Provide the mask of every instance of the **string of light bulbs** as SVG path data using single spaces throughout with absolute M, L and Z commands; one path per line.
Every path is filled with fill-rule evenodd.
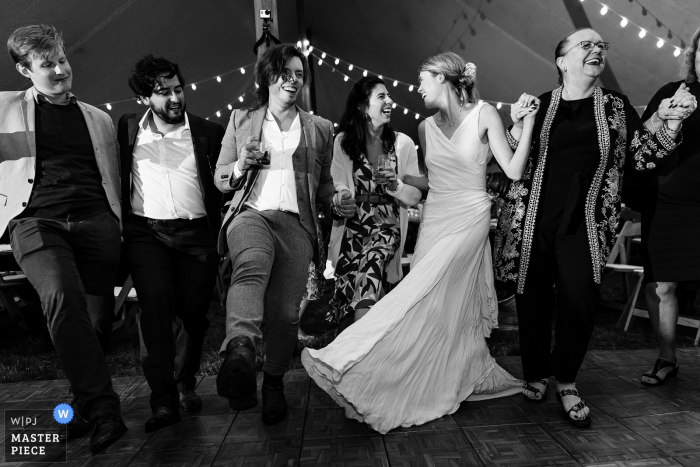
M 609 12 L 610 12 L 616 15 L 620 18 L 620 27 L 624 28 L 629 25 L 633 25 L 639 29 L 638 35 L 641 40 L 648 35 L 657 39 L 656 46 L 660 49 L 666 44 L 666 40 L 654 34 L 649 33 L 645 28 L 629 20 L 628 18 L 614 10 L 600 0 L 590 0 L 596 2 L 601 5 L 600 14 L 604 16 Z M 681 53 L 685 42 L 681 40 L 681 47 L 671 44 L 674 48 L 673 55 L 677 58 Z M 586 0 L 580 0 L 582 3 Z M 658 18 L 656 22 L 659 22 Z
M 332 62 L 336 65 L 343 63 L 347 65 L 348 71 L 351 71 L 355 69 L 364 71 L 362 74 L 364 78 L 370 74 L 375 75 L 396 87 L 400 84 L 408 87 L 409 93 L 420 86 L 414 84 L 405 82 L 376 73 L 329 54 L 311 46 L 307 50 L 321 52 L 321 56 L 311 53 L 304 53 L 307 57 L 311 55 L 318 60 L 317 64 L 320 66 L 325 64 L 326 65 L 343 75 L 345 81 L 353 79 L 329 63 Z M 512 103 L 501 101 L 490 100 L 484 99 L 480 99 L 480 101 L 488 102 L 500 110 L 505 105 L 512 105 Z M 638 105 L 633 107 L 643 110 L 647 109 L 645 105 Z M 300 42 L 296 44 L 299 46 Z
M 256 64 L 253 62 L 243 66 L 235 68 L 222 74 L 220 74 L 194 82 L 186 85 L 185 88 L 189 88 L 193 91 L 197 89 L 197 85 L 199 85 L 208 81 L 216 80 L 218 84 L 222 82 L 222 78 L 230 74 L 237 72 L 244 74 L 246 73 L 246 69 Z M 110 102 L 97 105 L 97 107 L 104 107 L 108 110 L 112 110 L 112 105 L 121 103 L 126 102 L 131 102 L 136 101 L 136 103 L 141 104 L 140 98 L 135 97 Z

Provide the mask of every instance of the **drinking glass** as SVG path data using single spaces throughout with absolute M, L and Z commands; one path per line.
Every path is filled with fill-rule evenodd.
M 250 141 L 253 146 L 253 152 L 257 161 L 258 165 L 270 165 L 270 155 L 269 153 L 270 149 L 269 145 L 262 134 L 260 140 L 254 139 Z
M 385 154 L 381 154 L 377 156 L 377 161 L 375 166 L 374 173 L 375 181 L 378 185 L 383 186 L 387 184 L 387 182 L 382 171 L 384 169 L 390 167 L 391 160 L 389 156 Z

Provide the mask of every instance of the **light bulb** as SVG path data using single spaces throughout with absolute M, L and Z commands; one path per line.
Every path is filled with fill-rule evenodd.
M 337 123 L 333 123 L 333 126 L 336 127 L 339 125 Z
M 419 115 L 417 113 L 415 116 L 415 119 L 419 119 Z
M 302 44 L 301 41 L 298 41 L 296 45 L 297 45 L 297 48 L 301 48 Z
M 325 59 L 326 58 L 326 54 L 324 51 L 321 56 L 322 59 Z
M 355 65 L 350 64 L 348 67 L 349 72 L 350 71 L 353 70 L 354 66 Z
M 191 86 L 192 90 L 196 90 L 197 89 L 196 84 L 192 84 Z
M 345 76 L 344 79 L 344 81 L 348 81 L 349 77 L 348 79 L 348 76 Z
M 246 73 L 245 68 L 242 67 L 240 70 L 241 74 L 245 74 Z
M 314 115 L 314 111 L 311 110 L 309 113 L 309 114 Z
M 408 113 L 408 109 L 404 109 L 404 114 L 407 114 Z
M 259 84 L 257 83 L 255 83 L 255 87 L 256 89 L 259 88 Z
M 628 23 L 628 19 L 626 17 L 622 17 L 622 19 L 620 23 L 620 26 L 624 28 Z
M 367 70 L 364 70 L 363 72 L 363 76 L 366 77 L 368 73 Z
M 309 43 L 308 39 L 305 39 L 303 42 L 304 46 L 307 47 L 308 47 L 310 43 Z
M 393 83 L 393 85 L 395 88 L 398 84 L 398 81 L 395 80 Z
M 221 77 L 219 76 L 216 77 L 217 82 L 221 83 L 219 82 L 221 82 Z
M 657 48 L 659 48 L 663 47 L 664 43 L 663 39 L 659 39 L 656 44 Z
M 383 76 L 381 75 L 378 76 L 379 79 L 383 79 Z
M 112 109 L 111 103 L 110 105 L 109 102 L 106 106 L 107 109 L 110 110 Z
M 229 110 L 232 110 L 233 108 L 231 104 L 228 104 L 227 107 Z
M 216 114 L 217 117 L 221 117 L 221 115 L 220 111 L 217 111 Z
M 411 84 L 408 89 L 410 91 L 408 92 L 412 92 L 414 88 L 413 84 L 412 86 Z
M 498 102 L 496 107 L 497 109 L 501 109 L 502 107 L 502 103 L 500 102 Z
M 608 11 L 608 7 L 605 5 L 603 5 L 602 9 L 601 7 L 600 13 L 601 15 L 605 15 Z
M 308 51 L 311 52 L 312 52 L 314 48 L 312 47 L 314 46 L 309 46 Z
M 681 53 L 681 49 L 677 47 L 676 47 L 674 52 L 674 56 L 678 57 Z
M 319 58 L 318 63 L 319 66 L 322 65 L 323 61 L 324 60 L 320 59 Z
M 639 34 L 639 38 L 644 38 L 647 32 L 645 29 L 641 28 Z
M 240 96 L 239 99 L 240 102 L 243 102 L 244 101 L 244 97 L 242 96 Z
M 392 109 L 395 109 L 397 106 L 397 104 L 395 103 L 392 104 Z

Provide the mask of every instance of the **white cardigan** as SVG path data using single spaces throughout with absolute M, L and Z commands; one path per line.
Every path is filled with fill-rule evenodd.
M 401 184 L 402 186 L 396 193 L 386 192 L 399 200 L 400 214 L 400 230 L 401 238 L 399 247 L 387 268 L 387 280 L 391 283 L 395 283 L 402 279 L 403 275 L 401 266 L 401 262 L 406 236 L 408 221 L 407 207 L 412 206 L 419 202 L 421 198 L 421 193 L 419 189 L 409 185 Z M 345 134 L 339 133 L 335 140 L 331 171 L 336 191 L 348 190 L 354 199 L 355 191 L 353 164 L 351 158 L 342 150 L 340 142 Z M 418 164 L 416 147 L 412 139 L 403 133 L 397 132 L 396 153 L 398 178 L 402 180 L 404 175 L 420 176 Z M 334 267 L 336 266 L 345 229 L 345 220 L 334 220 L 332 229 L 329 247 L 329 259 Z

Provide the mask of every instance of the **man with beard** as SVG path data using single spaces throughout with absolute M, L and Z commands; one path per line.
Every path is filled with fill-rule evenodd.
M 27 91 L 0 92 L 0 234 L 8 229 L 14 255 L 20 267 L 39 294 L 53 344 L 74 396 L 76 410 L 68 428 L 69 439 L 91 431 L 90 452 L 94 455 L 121 437 L 127 430 L 120 416 L 120 401 L 112 386 L 104 351 L 111 330 L 114 302 L 113 290 L 119 259 L 120 235 L 119 164 L 113 125 L 107 114 L 78 100 L 71 92 L 72 74 L 61 33 L 50 25 L 33 25 L 16 29 L 8 40 L 8 50 L 19 72 L 33 84 Z
M 291 44 L 272 46 L 259 59 L 255 68 L 257 103 L 253 108 L 234 110 L 229 122 L 215 176 L 217 187 L 224 192 L 233 192 L 234 196 L 219 236 L 219 250 L 223 253 L 228 247 L 232 263 L 232 275 L 226 303 L 227 311 L 226 337 L 221 348 L 222 362 L 217 379 L 217 393 L 229 400 L 229 406 L 238 411 L 257 406 L 255 366 L 255 346 L 262 340 L 261 325 L 264 317 L 267 324 L 266 354 L 262 390 L 262 422 L 272 424 L 281 421 L 287 414 L 283 378 L 296 345 L 300 302 L 306 285 L 309 263 L 313 259 L 320 268 L 318 246 L 324 240 L 316 235 L 320 229 L 316 203 L 320 203 L 329 211 L 335 197 L 335 213 L 350 217 L 355 213 L 354 200 L 334 195 L 333 180 L 330 173 L 333 145 L 333 127 L 329 121 L 302 111 L 295 104 L 309 78 L 308 64 L 303 54 Z M 258 144 L 264 142 L 268 149 L 264 151 Z M 270 161 L 264 161 L 264 152 L 268 153 Z
M 150 404 L 154 416 L 145 423 L 145 432 L 151 432 L 180 421 L 179 408 L 190 411 L 201 410 L 201 398 L 194 392 L 204 338 L 209 322 L 206 316 L 214 287 L 219 263 L 215 240 L 221 224 L 221 194 L 213 183 L 213 169 L 217 163 L 224 131 L 222 126 L 186 112 L 183 78 L 177 65 L 165 59 L 147 55 L 137 62 L 128 82 L 131 89 L 148 110 L 140 119 L 134 114 L 123 115 L 118 124 L 118 139 L 121 149 L 121 176 L 123 208 L 125 222 L 123 234 L 132 277 L 139 301 L 140 356 L 145 376 L 151 390 Z

